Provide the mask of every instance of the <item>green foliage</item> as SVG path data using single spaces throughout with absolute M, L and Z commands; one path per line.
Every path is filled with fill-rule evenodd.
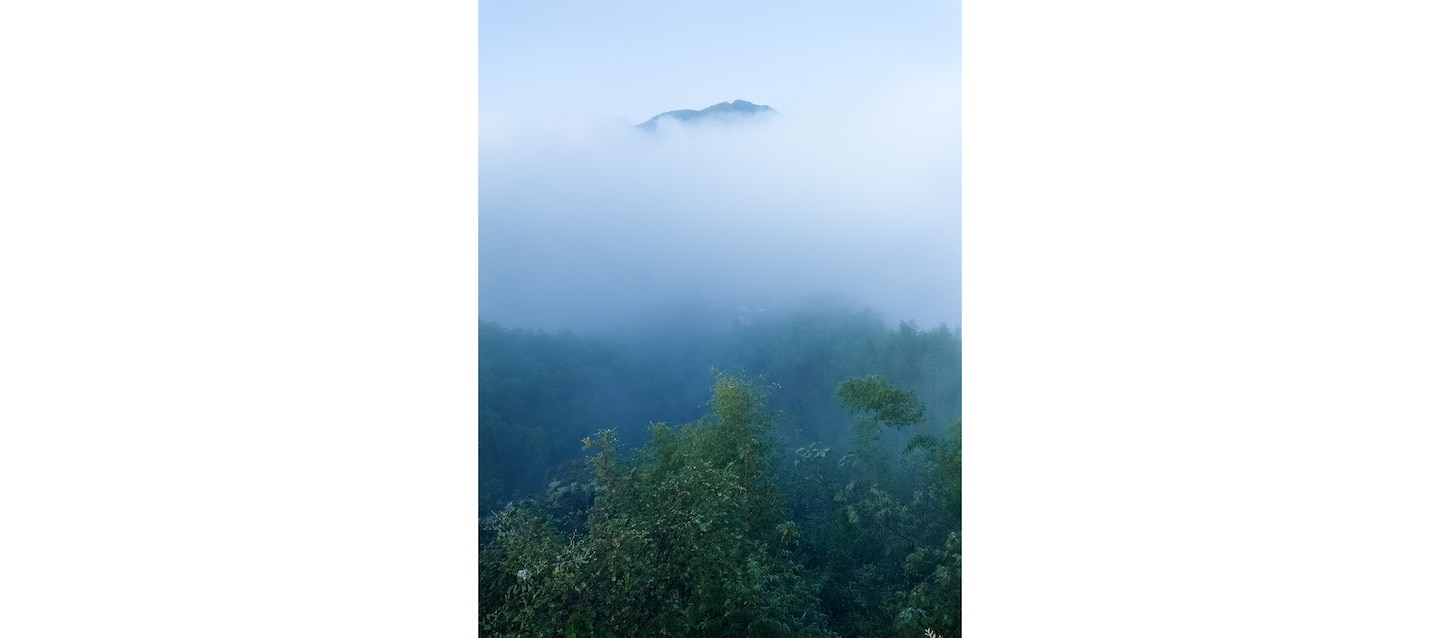
M 617 460 L 615 431 L 612 429 L 600 430 L 593 438 L 588 437 L 582 440 L 583 449 L 598 448 L 598 452 L 592 459 L 595 469 L 595 478 L 602 485 L 609 487 L 613 486 L 617 478 L 616 474 Z
M 768 405 L 783 417 L 777 423 L 776 437 L 802 444 L 813 441 L 841 446 L 852 436 L 844 406 L 834 400 L 834 387 L 846 378 L 880 373 L 898 388 L 915 393 L 936 424 L 959 418 L 960 345 L 958 332 L 942 326 L 924 331 L 907 322 L 890 330 L 876 313 L 813 305 L 787 310 L 772 308 L 761 319 L 742 325 L 727 317 L 717 325 L 710 307 L 658 316 L 654 322 L 620 334 L 583 336 L 508 329 L 489 323 L 480 324 L 480 510 L 491 511 L 511 500 L 534 494 L 552 479 L 546 471 L 583 456 L 578 440 L 600 428 L 613 428 L 619 445 L 636 445 L 647 436 L 644 425 L 652 421 L 687 422 L 700 418 L 711 385 L 710 367 L 746 371 L 777 390 Z
M 919 401 L 914 392 L 903 391 L 879 376 L 871 375 L 863 378 L 848 379 L 840 384 L 837 395 L 844 404 L 854 412 L 867 414 L 879 424 L 890 427 L 899 428 L 924 422 L 925 408 Z
M 961 545 L 959 532 L 952 532 L 939 549 L 928 547 L 919 549 L 906 558 L 905 569 L 912 579 L 920 579 L 896 604 L 903 606 L 896 615 L 895 626 L 896 631 L 912 634 L 922 627 L 939 628 L 952 631 L 959 636 L 961 604 L 959 592 L 961 575 Z
M 882 636 L 959 635 L 960 513 L 959 334 L 943 327 L 925 331 L 907 323 L 888 331 L 873 314 L 803 311 L 699 336 L 680 322 L 643 338 L 606 340 L 493 329 L 483 336 L 481 411 L 482 501 L 480 629 L 486 636 Z M 752 370 L 753 376 L 714 373 L 711 364 Z
M 857 415 L 852 451 L 836 458 L 828 448 L 814 444 L 798 448 L 781 479 L 789 486 L 787 502 L 798 528 L 804 532 L 796 550 L 802 561 L 820 575 L 822 608 L 831 619 L 831 628 L 844 635 L 918 635 L 923 627 L 958 633 L 960 493 L 959 488 L 959 423 L 955 421 L 947 435 L 923 433 L 910 438 L 901 457 L 890 457 L 876 444 L 881 423 L 896 429 L 922 422 L 924 409 L 912 393 L 898 389 L 881 377 L 865 377 L 842 381 L 835 395 Z M 904 465 L 906 472 L 892 471 Z
M 764 409 L 763 394 L 744 378 L 719 374 L 714 385 L 710 416 L 677 429 L 663 424 L 652 425 L 650 441 L 630 459 L 618 459 L 613 432 L 603 430 L 585 443 L 598 451 L 593 459 L 596 496 L 583 533 L 565 541 L 552 514 L 554 493 L 545 500 L 507 508 L 489 522 L 490 539 L 482 551 L 482 629 L 503 636 L 573 635 L 644 636 L 685 635 L 746 636 L 830 635 L 819 607 L 818 584 L 806 576 L 791 552 L 799 537 L 794 522 L 782 520 L 778 489 L 774 479 L 774 445 L 768 434 L 774 422 Z

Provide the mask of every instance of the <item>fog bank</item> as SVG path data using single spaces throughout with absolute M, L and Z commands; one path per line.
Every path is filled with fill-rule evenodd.
M 634 122 L 594 117 L 508 118 L 482 115 L 480 194 L 480 318 L 512 326 L 589 331 L 635 320 L 679 298 L 700 298 L 719 307 L 773 303 L 803 295 L 831 293 L 884 313 L 889 321 L 916 320 L 923 325 L 960 323 L 959 82 L 954 75 L 938 73 L 902 81 L 886 92 L 845 98 L 792 111 L 761 96 L 717 96 L 716 101 L 742 99 L 776 108 L 783 114 L 742 123 L 689 126 L 667 121 L 653 134 L 634 129 Z M 709 104 L 677 104 L 673 108 L 703 109 Z

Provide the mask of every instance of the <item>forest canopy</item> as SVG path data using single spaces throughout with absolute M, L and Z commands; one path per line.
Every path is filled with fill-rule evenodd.
M 771 398 L 778 422 L 777 435 L 789 444 L 819 443 L 841 449 L 849 444 L 850 412 L 835 396 L 837 385 L 848 378 L 878 375 L 915 396 L 929 410 L 921 432 L 934 435 L 960 416 L 960 344 L 958 330 L 942 325 L 926 330 L 905 321 L 890 329 L 878 313 L 815 302 L 790 309 L 758 310 L 686 306 L 626 331 L 591 336 L 505 328 L 493 323 L 480 323 L 480 509 L 486 511 L 540 490 L 551 471 L 581 457 L 580 440 L 600 428 L 614 428 L 621 445 L 642 443 L 649 422 L 687 422 L 702 416 L 715 369 L 744 373 L 756 381 L 780 388 Z
M 944 325 L 926 330 L 907 322 L 890 329 L 875 313 L 808 307 L 761 320 L 751 312 L 727 322 L 662 321 L 629 334 L 580 336 L 482 326 L 480 620 L 482 634 L 505 636 L 890 636 L 959 635 L 960 511 L 959 335 Z

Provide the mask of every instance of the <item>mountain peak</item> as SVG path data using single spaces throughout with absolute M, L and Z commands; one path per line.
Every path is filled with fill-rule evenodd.
M 669 117 L 679 122 L 690 124 L 695 124 L 707 121 L 727 121 L 739 118 L 749 118 L 764 114 L 779 114 L 776 110 L 766 105 L 759 105 L 743 100 L 736 100 L 732 102 L 720 102 L 699 111 L 688 109 L 664 112 L 635 127 L 642 130 L 651 131 L 658 129 L 658 123 L 661 118 Z

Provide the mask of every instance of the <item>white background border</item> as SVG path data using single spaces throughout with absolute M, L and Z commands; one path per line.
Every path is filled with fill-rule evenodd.
M 0 636 L 470 636 L 476 623 L 477 384 L 477 10 L 471 3 L 261 2 L 5 3 L 0 11 L 0 372 Z
M 963 26 L 965 574 L 963 583 L 966 636 L 1423 636 L 1440 634 L 1440 551 L 1437 384 L 1440 254 L 1437 250 L 1437 62 L 1440 52 L 1435 13 L 1407 2 L 1348 5 L 1284 2 L 970 2 Z

